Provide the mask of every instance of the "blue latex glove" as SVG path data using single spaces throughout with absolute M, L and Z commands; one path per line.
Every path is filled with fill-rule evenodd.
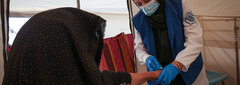
M 146 63 L 147 69 L 147 70 L 151 72 L 154 71 L 158 70 L 162 70 L 162 67 L 158 61 L 154 56 L 149 56 L 146 60 L 145 65 Z M 148 85 L 156 85 L 157 83 L 156 82 L 148 81 Z
M 160 75 L 156 81 L 158 83 L 162 85 L 167 85 L 171 83 L 171 81 L 175 79 L 176 77 L 180 72 L 180 70 L 172 64 L 169 64 L 165 67 L 164 67 Z
M 145 63 L 147 67 L 148 71 L 150 71 L 150 72 L 158 70 L 162 70 L 162 67 L 158 61 L 154 56 L 150 56 L 146 59 Z
M 155 81 L 148 81 L 148 85 L 157 85 L 157 82 Z

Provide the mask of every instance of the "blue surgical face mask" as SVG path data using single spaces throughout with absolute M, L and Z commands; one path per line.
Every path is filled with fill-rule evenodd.
M 158 8 L 160 4 L 155 1 L 157 0 L 153 0 L 151 1 L 145 5 L 139 8 L 146 14 L 144 15 L 150 16 L 155 13 Z

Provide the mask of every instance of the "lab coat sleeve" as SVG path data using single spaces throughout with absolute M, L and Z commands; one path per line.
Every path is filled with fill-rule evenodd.
M 151 55 L 149 54 L 148 54 L 147 50 L 144 45 L 141 38 L 140 33 L 135 29 L 134 28 L 135 32 L 135 40 L 134 38 L 135 46 L 136 56 L 140 64 L 140 65 L 144 65 L 145 64 L 145 60 Z
M 185 72 L 187 71 L 191 64 L 199 55 L 203 45 L 202 33 L 202 29 L 198 21 L 195 16 L 194 16 L 192 12 L 188 7 L 186 1 L 187 0 L 182 0 L 183 14 L 183 20 L 184 30 L 185 40 L 185 44 L 184 42 L 185 49 L 184 49 L 177 54 L 175 61 L 177 61 L 181 62 L 184 66 L 182 70 Z

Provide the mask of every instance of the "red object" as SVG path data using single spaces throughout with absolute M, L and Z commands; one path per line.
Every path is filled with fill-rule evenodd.
M 8 53 L 9 53 L 11 49 L 11 45 L 8 44 L 8 48 L 7 49 Z
M 131 34 L 126 34 L 125 36 L 126 42 L 128 46 L 130 53 L 129 51 L 131 58 L 132 62 L 133 61 L 134 51 L 134 42 L 133 38 Z
M 101 59 L 99 67 L 100 71 L 107 70 L 109 70 L 106 62 L 104 54 L 102 52 L 102 54 L 101 58 L 103 59 Z
M 105 43 L 108 45 L 111 56 L 115 70 L 116 71 L 121 71 L 126 72 L 126 70 L 124 66 L 125 66 L 123 61 L 122 54 L 120 51 L 119 44 L 117 39 L 114 39 L 110 41 L 111 42 Z
M 111 54 L 109 48 L 109 47 L 105 42 L 102 53 L 105 58 L 105 61 L 106 65 L 107 63 L 107 67 L 103 67 L 105 68 L 108 68 L 109 70 L 107 71 L 115 71 L 115 70 L 112 59 Z M 101 56 L 101 60 L 101 61 L 104 61 L 104 60 L 102 60 L 103 59 Z M 101 63 L 102 62 L 100 62 L 100 63 Z
M 104 46 L 102 54 L 102 59 L 101 57 L 100 65 L 99 67 L 100 71 L 106 70 L 111 71 L 121 71 L 125 72 L 134 73 L 134 68 L 133 55 L 134 57 L 133 38 L 131 34 L 129 34 L 125 35 L 124 33 L 120 33 L 114 37 L 104 39 Z

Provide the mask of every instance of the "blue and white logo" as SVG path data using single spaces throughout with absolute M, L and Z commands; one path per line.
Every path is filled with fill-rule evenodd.
M 197 23 L 196 22 L 195 17 L 191 10 L 186 13 L 185 22 L 189 24 L 190 25 Z

